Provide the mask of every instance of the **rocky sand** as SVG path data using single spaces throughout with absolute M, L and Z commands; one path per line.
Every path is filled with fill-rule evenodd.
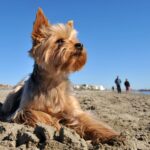
M 59 133 L 52 127 L 42 124 L 38 124 L 35 129 L 28 126 L 11 123 L 0 122 L 0 150 L 22 150 L 26 149 L 31 150 L 39 150 L 37 149 L 46 150 L 150 150 L 150 95 L 146 95 L 130 93 L 126 93 L 118 94 L 114 92 L 106 91 L 101 91 L 75 90 L 74 94 L 80 102 L 82 108 L 95 116 L 95 118 L 108 124 L 117 131 L 121 133 L 122 139 L 114 140 L 104 144 L 92 145 L 90 141 L 86 141 L 77 134 L 72 130 L 63 126 Z M 0 89 L 0 100 L 2 103 L 9 92 L 9 90 L 5 89 Z

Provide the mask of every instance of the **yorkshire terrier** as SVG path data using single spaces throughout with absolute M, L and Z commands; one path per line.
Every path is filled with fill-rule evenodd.
M 65 24 L 58 24 L 54 25 L 49 23 L 42 10 L 40 7 L 36 15 L 36 19 L 33 26 L 32 37 L 33 43 L 32 48 L 29 52 L 30 56 L 35 60 L 33 71 L 29 78 L 25 83 L 21 83 L 17 85 L 14 89 L 7 97 L 1 109 L 3 116 L 5 116 L 5 120 L 24 124 L 29 125 L 34 127 L 38 122 L 44 123 L 55 127 L 59 130 L 61 128 L 61 124 L 73 129 L 82 137 L 86 140 L 91 140 L 94 142 L 104 142 L 113 138 L 119 135 L 118 133 L 103 123 L 98 121 L 94 119 L 87 113 L 83 111 L 80 107 L 79 103 L 76 99 L 71 93 L 69 89 L 70 83 L 69 85 L 68 75 L 73 72 L 80 70 L 86 62 L 87 56 L 86 51 L 83 45 L 77 38 L 77 32 L 73 26 L 73 21 L 69 21 Z

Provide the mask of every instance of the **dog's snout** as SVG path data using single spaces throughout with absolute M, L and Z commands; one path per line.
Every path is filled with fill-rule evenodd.
M 76 43 L 75 46 L 76 49 L 81 51 L 82 49 L 83 51 L 83 44 L 81 43 Z

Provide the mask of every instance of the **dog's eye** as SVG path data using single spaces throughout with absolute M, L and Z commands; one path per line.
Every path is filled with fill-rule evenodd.
M 59 39 L 55 42 L 60 46 L 63 45 L 64 41 L 63 39 Z

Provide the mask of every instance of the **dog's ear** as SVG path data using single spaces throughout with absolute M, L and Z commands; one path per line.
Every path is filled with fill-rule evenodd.
M 44 32 L 42 32 L 41 27 L 46 27 L 50 26 L 50 25 L 47 18 L 45 16 L 41 8 L 39 8 L 37 12 L 35 21 L 33 26 L 32 37 L 33 40 L 40 41 L 40 39 L 45 37 Z
M 66 25 L 72 29 L 74 28 L 74 24 L 73 20 L 69 20 Z

